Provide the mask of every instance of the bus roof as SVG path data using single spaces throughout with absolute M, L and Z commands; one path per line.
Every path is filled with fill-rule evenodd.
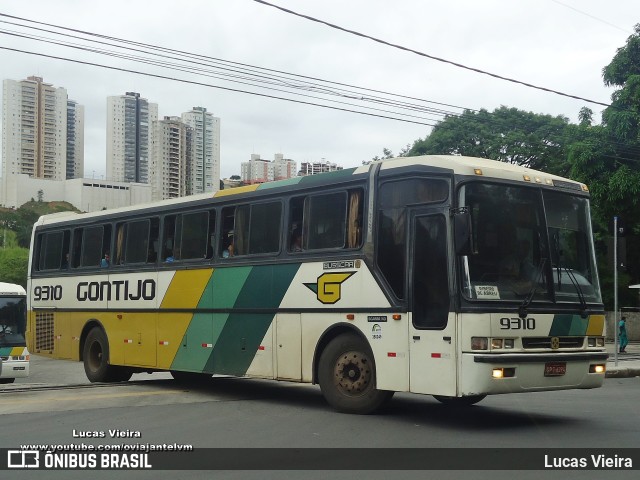
M 24 288 L 20 285 L 8 283 L 0 282 L 0 296 L 18 295 L 22 296 L 26 296 L 26 292 Z
M 402 157 L 382 160 L 358 167 L 309 176 L 295 177 L 289 179 L 259 184 L 255 184 L 218 191 L 212 194 L 207 193 L 165 200 L 89 213 L 63 212 L 43 216 L 37 221 L 37 225 L 41 225 L 60 222 L 77 218 L 87 219 L 128 212 L 149 208 L 160 208 L 165 205 L 175 206 L 206 199 L 239 195 L 251 192 L 298 185 L 303 186 L 333 185 L 338 181 L 347 181 L 355 175 L 367 174 L 373 165 L 381 164 L 381 170 L 389 171 L 397 168 L 417 166 L 431 167 L 440 170 L 449 170 L 455 175 L 481 176 L 488 178 L 552 185 L 554 181 L 570 182 L 574 184 L 577 190 L 587 191 L 586 186 L 577 182 L 573 182 L 565 178 L 513 164 L 483 158 L 451 155 L 424 155 L 426 156 Z

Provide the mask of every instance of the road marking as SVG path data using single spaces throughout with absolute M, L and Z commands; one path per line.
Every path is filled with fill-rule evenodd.
M 53 401 L 70 401 L 89 400 L 111 398 L 138 397 L 143 396 L 165 395 L 168 394 L 183 394 L 185 390 L 163 390 L 159 391 L 155 391 L 135 393 L 130 392 L 126 393 L 101 394 L 93 395 L 71 396 L 67 396 L 60 398 L 54 398 L 50 397 L 31 400 L 22 399 L 18 400 L 20 404 L 30 404 L 47 403 Z M 0 405 L 11 405 L 15 406 L 17 400 L 13 399 L 9 399 L 7 400 L 0 400 Z

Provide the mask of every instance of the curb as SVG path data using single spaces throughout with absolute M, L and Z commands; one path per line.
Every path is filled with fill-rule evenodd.
M 613 367 L 612 369 L 608 368 L 605 374 L 605 378 L 627 378 L 640 376 L 640 367 Z

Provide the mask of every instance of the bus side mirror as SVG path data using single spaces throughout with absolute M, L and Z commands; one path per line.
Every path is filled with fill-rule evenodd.
M 453 215 L 454 223 L 454 238 L 456 254 L 460 256 L 466 256 L 474 253 L 473 243 L 471 213 L 465 209 L 466 210 L 457 212 Z

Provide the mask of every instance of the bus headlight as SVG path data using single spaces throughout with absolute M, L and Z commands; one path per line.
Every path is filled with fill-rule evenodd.
M 604 342 L 604 337 L 588 337 L 588 346 L 591 347 L 604 347 L 605 341 Z
M 488 348 L 488 338 L 486 337 L 472 337 L 471 340 L 471 349 L 474 350 L 487 350 Z
M 499 338 L 492 338 L 491 341 L 491 349 L 495 350 L 504 349 L 513 349 L 514 347 L 514 339 L 510 338 L 511 339 Z

